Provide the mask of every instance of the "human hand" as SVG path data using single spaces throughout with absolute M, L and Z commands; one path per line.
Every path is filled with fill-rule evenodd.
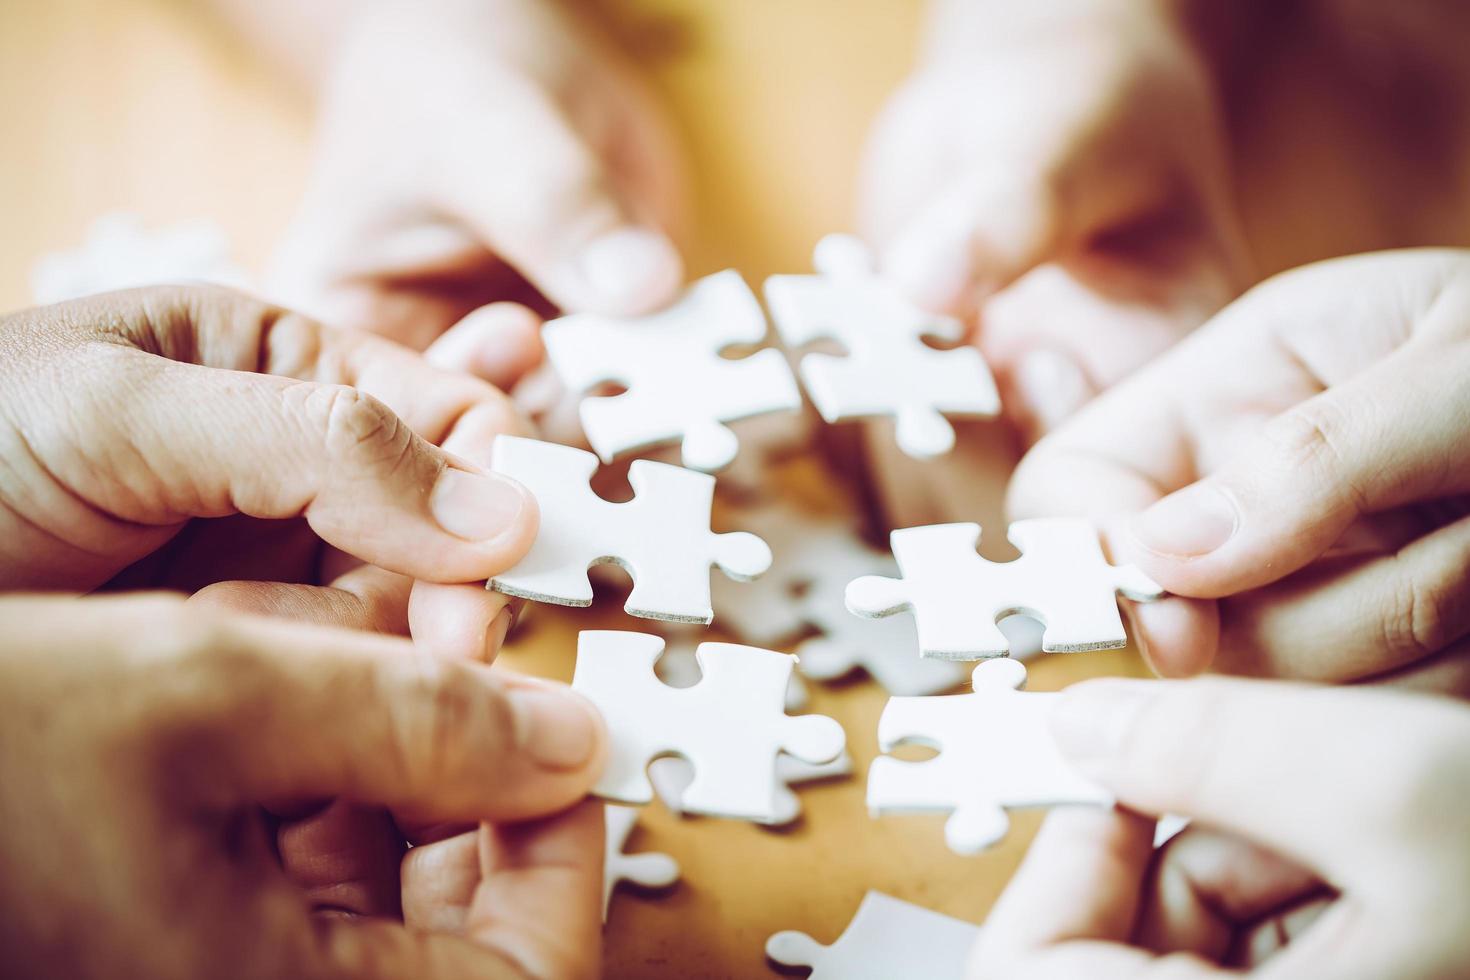
M 583 800 L 603 764 L 606 736 L 591 706 L 563 686 L 417 652 L 404 640 L 193 610 L 172 597 L 134 596 L 102 599 L 0 598 L 0 851 L 6 873 L 0 881 L 0 937 L 8 969 L 27 976 L 184 978 L 201 976 L 586 977 L 597 970 L 600 941 L 601 806 Z M 279 867 L 270 838 L 278 801 L 329 797 L 387 807 L 420 825 L 479 821 L 492 846 L 480 852 L 459 937 L 435 935 L 385 919 L 313 915 L 312 906 L 336 902 L 304 893 Z M 406 882 L 424 871 L 405 868 Z
M 1114 560 L 1135 562 L 1174 596 L 1131 609 L 1135 636 L 1157 672 L 1178 677 L 1211 668 L 1229 673 L 1325 680 L 1358 680 L 1413 669 L 1442 691 L 1466 689 L 1470 623 L 1470 465 L 1464 452 L 1470 417 L 1470 252 L 1425 250 L 1378 254 L 1329 262 L 1283 275 L 1246 295 L 1199 332 L 1096 401 L 1033 448 L 1016 471 L 1008 498 L 1015 517 L 1067 514 L 1089 516 L 1105 528 Z
M 1470 72 L 1458 41 L 1470 23 L 1464 4 L 1429 2 L 1393 6 L 1346 0 L 1290 11 L 1275 3 L 1107 0 L 1061 0 L 1040 4 L 937 1 L 919 67 L 886 108 L 870 141 L 863 207 L 866 231 L 883 251 L 885 270 L 922 303 L 979 319 L 978 343 L 996 370 L 1009 416 L 1033 440 L 1199 324 L 1262 275 L 1334 256 L 1409 245 L 1467 243 L 1470 190 L 1461 179 L 1470 151 L 1463 120 L 1470 109 Z
M 862 207 L 866 231 L 882 248 L 884 271 L 924 306 L 968 316 L 982 300 L 979 343 L 1002 385 L 1008 414 L 1033 433 L 1053 426 L 1095 392 L 1121 378 L 1219 308 L 1249 280 L 1246 249 L 1232 195 L 1223 107 L 1206 54 L 1175 4 L 1100 0 L 1069 0 L 1039 5 L 936 3 L 920 67 L 889 101 L 869 140 Z
M 474 378 L 431 368 L 416 355 L 380 338 L 325 329 L 307 319 L 218 288 L 160 288 L 111 294 L 11 315 L 0 322 L 0 434 L 9 468 L 0 482 L 0 588 L 87 590 L 102 585 L 197 590 L 229 578 L 252 580 L 229 588 L 290 605 L 303 583 L 328 585 L 322 599 L 340 601 L 344 618 L 360 618 L 363 605 L 380 611 L 441 652 L 483 659 L 506 600 L 475 584 L 520 560 L 536 533 L 536 505 L 524 488 L 467 460 L 487 461 L 496 434 L 522 430 L 504 395 Z M 332 548 L 374 567 L 357 567 Z
M 537 307 L 635 314 L 670 300 L 683 278 L 682 262 L 667 234 L 679 219 L 683 176 L 675 147 L 660 113 L 628 65 L 563 8 L 530 0 L 437 0 L 372 5 L 348 28 L 322 101 L 318 161 L 302 205 L 275 263 L 275 292 L 297 307 L 336 325 L 375 330 L 420 350 L 452 326 L 469 337 L 456 345 L 490 350 L 472 367 L 503 388 L 535 364 L 541 350 L 534 320 L 468 314 L 493 301 L 509 299 Z
M 1139 814 L 1184 814 L 1197 822 L 1155 853 L 1152 821 L 1132 814 L 1075 808 L 1053 811 L 985 925 L 971 960 L 970 980 L 1066 977 L 1275 978 L 1441 978 L 1470 973 L 1470 946 L 1461 915 L 1470 899 L 1470 848 L 1463 794 L 1470 781 L 1470 709 L 1446 699 L 1385 689 L 1321 688 L 1281 682 L 1209 679 L 1180 682 L 1101 680 L 1076 685 L 1063 694 L 1052 723 L 1061 749 L 1082 769 Z

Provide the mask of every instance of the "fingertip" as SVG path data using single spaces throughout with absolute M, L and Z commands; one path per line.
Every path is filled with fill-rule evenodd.
M 905 297 L 924 309 L 945 312 L 962 309 L 971 290 L 975 272 L 967 229 L 950 214 L 941 218 L 919 217 L 903 230 L 883 253 L 880 262 L 880 271 Z
M 1058 427 L 1096 394 L 1096 388 L 1075 359 L 1055 350 L 1037 348 L 1022 355 L 1010 373 L 1013 398 L 1006 408 L 1022 416 L 1035 439 Z
M 424 357 L 433 367 L 474 375 L 502 390 L 508 390 L 541 363 L 545 352 L 540 335 L 540 318 L 530 309 L 517 303 L 501 302 L 478 308 L 462 318 L 425 350 Z
M 1219 612 L 1216 600 L 1167 596 L 1151 603 L 1126 603 L 1127 614 L 1133 627 L 1133 636 L 1144 660 L 1158 677 L 1173 679 L 1192 677 L 1208 670 L 1214 661 L 1218 648 Z
M 623 226 L 601 234 L 584 245 L 573 259 L 574 273 L 586 308 L 592 311 L 618 315 L 636 315 L 651 312 L 668 304 L 675 296 L 684 278 L 683 262 L 672 242 L 663 233 L 647 228 Z
M 487 590 L 481 583 L 445 584 L 420 581 L 413 584 L 408 607 L 409 630 L 416 647 L 438 657 L 470 660 L 489 663 L 494 661 L 511 623 L 510 599 L 505 595 Z

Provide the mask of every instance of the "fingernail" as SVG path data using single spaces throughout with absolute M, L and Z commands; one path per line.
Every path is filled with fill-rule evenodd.
M 565 686 L 546 682 L 519 680 L 509 691 L 517 746 L 541 767 L 560 770 L 582 768 L 592 759 L 600 738 L 600 723 L 591 704 Z
M 1063 753 L 1080 764 L 1090 760 L 1106 761 L 1115 757 L 1125 748 L 1128 733 L 1138 713 L 1155 694 L 1157 682 L 1109 679 L 1084 683 L 1063 691 L 1053 710 L 1050 720 L 1052 733 Z
M 486 638 L 486 648 L 487 662 L 492 662 L 505 643 L 506 638 L 514 622 L 515 612 L 512 607 L 508 606 L 497 614 L 488 628 Z
M 490 541 L 500 536 L 524 519 L 530 502 L 529 492 L 517 482 L 495 473 L 477 473 L 451 467 L 444 468 L 430 494 L 429 508 L 436 522 L 446 531 L 460 538 L 471 541 Z
M 677 287 L 682 274 L 682 262 L 666 237 L 650 230 L 626 227 L 605 234 L 591 241 L 582 251 L 578 260 L 582 275 L 590 286 L 606 301 L 615 305 L 639 307 L 660 302 L 669 297 Z
M 1015 383 L 1021 399 L 1034 418 L 1042 434 L 1056 427 L 1071 415 L 1091 397 L 1093 389 L 1085 374 L 1073 359 L 1055 351 L 1042 349 L 1029 352 L 1018 361 L 1015 373 Z
M 1234 535 L 1240 517 L 1233 502 L 1224 491 L 1207 480 L 1190 485 L 1165 497 L 1131 520 L 1129 524 L 1130 533 L 1145 549 L 1164 555 L 1186 558 L 1207 554 L 1224 545 Z

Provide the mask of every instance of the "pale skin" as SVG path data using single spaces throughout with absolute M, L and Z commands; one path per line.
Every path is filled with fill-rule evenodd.
M 1470 941 L 1464 929 L 1464 911 L 1470 903 L 1470 842 L 1465 833 L 1463 788 L 1470 782 L 1470 710 L 1459 700 L 1380 688 L 1330 688 L 1265 681 L 1204 679 L 1187 681 L 1091 681 L 1067 690 L 1052 726 L 1061 747 L 1082 770 L 1112 791 L 1126 810 L 1060 809 L 1049 816 L 1016 875 L 987 919 L 971 958 L 970 980 L 1088 977 L 1103 980 L 1202 980 L 1231 977 L 1431 980 L 1470 972 Z M 1152 820 L 1136 814 L 1181 814 L 1204 826 L 1189 828 L 1155 853 Z
M 1151 821 L 1126 812 L 1061 811 L 1051 816 L 990 918 L 973 957 L 972 977 L 1224 977 L 1456 977 L 1470 967 L 1463 922 L 1470 868 L 1462 814 L 1470 753 L 1470 708 L 1442 694 L 1466 695 L 1470 581 L 1470 478 L 1461 451 L 1470 427 L 1470 252 L 1423 250 L 1352 257 L 1287 273 L 1244 296 L 1205 327 L 1044 438 L 1024 460 L 1010 491 L 1017 513 L 1085 513 L 1106 526 L 1114 560 L 1135 560 L 1174 595 L 1133 609 L 1134 634 L 1159 672 L 1175 677 L 1204 671 L 1378 683 L 1358 689 L 1313 687 L 1275 681 L 1091 682 L 1068 689 L 1054 722 L 1059 746 L 1128 808 L 1147 815 L 1180 814 L 1199 824 L 1154 853 Z
M 1015 474 L 1008 497 L 1013 515 L 1080 514 L 1104 526 L 1114 561 L 1134 561 L 1173 595 L 1131 608 L 1135 636 L 1155 669 L 1169 677 L 1206 671 L 1316 680 L 1406 679 L 1441 690 L 1466 692 L 1470 623 L 1470 462 L 1463 451 L 1470 425 L 1470 251 L 1425 250 L 1352 257 L 1293 271 L 1256 288 L 1182 343 L 1101 397 L 1033 448 Z

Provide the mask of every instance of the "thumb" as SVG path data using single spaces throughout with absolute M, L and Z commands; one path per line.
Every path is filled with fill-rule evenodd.
M 1463 451 L 1466 418 L 1470 418 L 1470 388 L 1462 382 L 1470 370 L 1470 350 L 1420 344 L 1402 347 L 1377 366 L 1302 403 L 1271 420 L 1231 461 L 1214 473 L 1163 498 L 1131 520 L 1122 547 L 1148 573 L 1173 593 L 1205 598 L 1225 596 L 1277 581 L 1323 555 L 1359 517 L 1403 505 L 1470 491 L 1470 469 Z M 1414 392 L 1433 392 L 1430 406 Z
M 514 564 L 528 549 L 537 529 L 536 502 L 520 484 L 462 460 L 422 439 L 383 403 L 355 388 L 180 364 L 139 354 L 130 378 L 110 378 L 138 394 L 123 409 L 95 415 L 108 421 L 89 430 L 93 447 L 133 445 L 135 465 L 107 474 L 115 485 L 96 491 L 106 497 L 105 509 L 124 520 L 156 525 L 240 513 L 259 518 L 304 517 L 320 538 L 366 562 L 421 579 L 442 582 L 478 582 Z M 194 406 L 187 415 L 175 410 L 180 403 Z
M 1146 814 L 1178 814 L 1269 847 L 1344 887 L 1363 884 L 1363 872 L 1398 848 L 1428 787 L 1452 784 L 1464 762 L 1451 754 L 1468 736 L 1465 712 L 1450 701 L 1383 690 L 1309 686 L 1273 681 L 1208 678 L 1185 681 L 1092 680 L 1066 689 L 1056 705 L 1051 727 L 1061 749 L 1079 768 L 1115 794 L 1120 803 Z M 1450 771 L 1432 771 L 1454 757 Z M 1352 813 L 1351 821 L 1332 818 Z

